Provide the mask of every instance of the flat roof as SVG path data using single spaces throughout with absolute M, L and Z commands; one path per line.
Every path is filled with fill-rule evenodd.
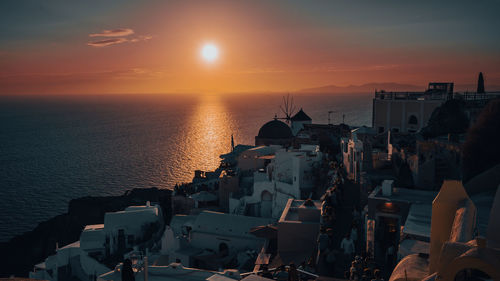
M 80 246 L 80 241 L 75 241 L 75 242 L 68 244 L 58 249 L 61 250 L 59 249 L 75 248 L 79 248 Z
M 287 203 L 285 207 L 279 220 L 279 222 L 292 222 L 294 221 L 299 222 L 299 216 L 298 212 L 300 208 L 306 208 L 310 209 L 321 210 L 321 202 L 317 200 L 313 200 L 314 206 L 306 206 L 303 204 L 307 201 L 305 200 L 298 200 L 290 198 Z M 305 221 L 306 224 L 309 221 Z
M 369 196 L 370 199 L 376 199 L 392 201 L 405 201 L 411 203 L 431 203 L 437 195 L 439 191 L 432 191 L 412 189 L 402 188 L 393 188 L 391 195 L 382 195 L 382 190 L 381 186 L 377 186 L 372 192 Z
M 86 225 L 84 229 L 84 231 L 99 230 L 104 229 L 104 224 L 94 224 L 92 225 Z
M 432 208 L 432 204 L 421 204 L 417 203 L 411 205 L 403 230 L 403 233 L 423 237 L 430 239 L 431 224 Z

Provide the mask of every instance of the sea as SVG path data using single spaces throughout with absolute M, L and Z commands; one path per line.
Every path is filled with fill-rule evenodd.
M 0 97 L 0 242 L 4 242 L 16 235 L 32 230 L 38 223 L 65 212 L 71 199 L 86 196 L 122 195 L 128 189 L 156 187 L 170 190 L 176 183 L 191 182 L 195 170 L 213 170 L 219 166 L 219 155 L 230 151 L 232 134 L 236 144 L 254 144 L 254 139 L 262 125 L 276 116 L 283 117 L 280 107 L 283 103 L 283 94 L 226 94 L 222 95 L 204 94 L 129 94 L 125 95 L 100 95 L 8 96 Z M 331 121 L 334 125 L 343 121 L 352 126 L 371 125 L 372 107 L 372 94 L 299 94 L 291 96 L 296 110 L 302 108 L 313 119 L 313 123 L 328 124 L 329 110 Z

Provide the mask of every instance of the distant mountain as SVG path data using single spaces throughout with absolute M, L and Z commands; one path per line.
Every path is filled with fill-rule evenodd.
M 425 91 L 428 85 L 416 85 L 387 82 L 388 83 L 370 83 L 359 85 L 340 86 L 334 85 L 330 85 L 312 88 L 309 88 L 298 90 L 297 93 L 372 93 L 376 90 L 395 91 Z M 458 92 L 469 91 L 476 91 L 478 85 L 470 84 L 454 84 L 454 91 L 460 91 Z M 500 85 L 491 85 L 485 84 L 486 92 L 500 91 Z
M 427 85 L 418 86 L 414 85 L 407 84 L 391 83 L 367 83 L 369 84 L 357 85 L 341 86 L 331 85 L 319 87 L 312 88 L 302 89 L 297 92 L 302 93 L 371 93 L 376 90 L 397 91 L 422 91 L 426 89 Z

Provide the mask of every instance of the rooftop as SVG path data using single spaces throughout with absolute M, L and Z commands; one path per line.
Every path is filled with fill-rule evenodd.
M 86 225 L 84 229 L 86 231 L 99 230 L 104 228 L 104 224 L 94 224 L 92 225 Z
M 432 209 L 432 204 L 428 203 L 421 204 L 417 203 L 418 204 L 412 204 L 409 211 L 403 230 L 403 233 L 431 240 L 430 239 L 431 221 Z
M 291 121 L 312 121 L 312 119 L 304 112 L 302 108 L 292 117 L 291 116 Z
M 370 199 L 376 199 L 398 201 L 403 201 L 413 203 L 428 204 L 432 202 L 439 192 L 436 191 L 418 190 L 414 189 L 398 188 L 392 188 L 392 195 L 382 195 L 382 190 L 380 186 L 377 186 L 372 192 L 369 196 Z
M 249 233 L 250 229 L 257 226 L 270 224 L 275 222 L 275 220 L 271 218 L 265 218 L 245 216 L 209 211 L 202 211 L 197 217 L 193 224 L 193 231 L 198 232 L 204 232 L 231 235 L 246 236 L 252 239 L 256 237 Z
M 279 222 L 315 222 L 319 222 L 319 216 L 321 212 L 321 201 L 306 200 L 302 200 L 288 199 L 287 205 L 283 211 Z M 316 221 L 316 216 L 318 220 Z
M 258 136 L 259 138 L 272 139 L 283 139 L 292 138 L 293 136 L 292 132 L 289 126 L 283 122 L 276 119 L 273 120 L 268 122 L 261 127 L 259 131 Z

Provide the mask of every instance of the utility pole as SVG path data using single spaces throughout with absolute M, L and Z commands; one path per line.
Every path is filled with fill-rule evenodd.
M 331 119 L 330 116 L 332 113 L 336 113 L 338 111 L 328 111 L 328 125 L 332 124 L 331 123 Z

